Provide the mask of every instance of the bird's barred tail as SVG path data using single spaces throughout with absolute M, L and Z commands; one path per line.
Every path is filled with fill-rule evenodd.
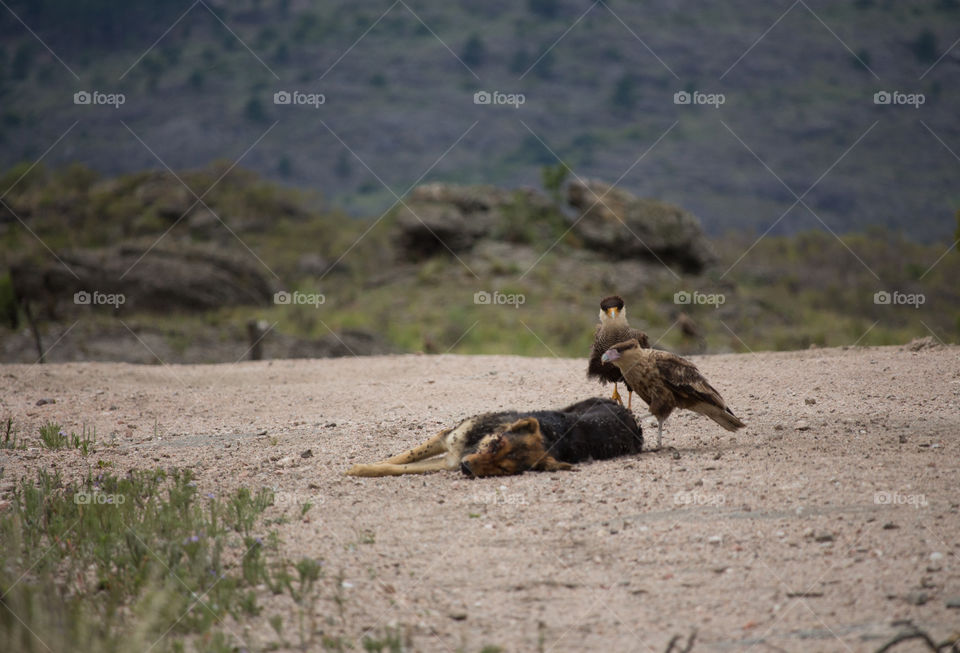
M 692 409 L 710 418 L 728 431 L 735 431 L 747 425 L 737 417 L 727 408 L 722 408 L 711 404 L 701 403 Z

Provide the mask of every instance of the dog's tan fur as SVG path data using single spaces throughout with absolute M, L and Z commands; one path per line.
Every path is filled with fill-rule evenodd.
M 476 426 L 476 420 L 469 418 L 453 429 L 443 430 L 419 446 L 396 456 L 371 464 L 357 464 L 347 471 L 347 475 L 372 477 L 427 473 L 437 471 L 457 471 L 465 464 L 474 476 L 494 476 L 516 474 L 527 470 L 546 471 L 571 470 L 574 466 L 556 460 L 545 451 L 539 423 L 535 418 L 527 417 L 504 425 L 483 437 L 472 451 L 468 450 L 467 434 Z

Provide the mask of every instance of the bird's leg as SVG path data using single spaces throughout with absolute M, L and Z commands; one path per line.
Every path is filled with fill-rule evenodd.
M 614 390 L 611 399 L 617 402 L 622 406 L 623 404 L 622 399 L 618 391 L 616 382 L 614 382 Z
M 663 424 L 663 420 L 658 419 L 658 429 L 657 446 L 657 450 L 661 449 Z

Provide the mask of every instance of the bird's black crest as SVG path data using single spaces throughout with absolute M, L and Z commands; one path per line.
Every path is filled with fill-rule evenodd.
M 602 310 L 605 311 L 611 308 L 617 308 L 618 310 L 622 310 L 624 306 L 624 301 L 621 297 L 617 295 L 612 295 L 614 296 L 609 296 L 601 300 L 601 304 L 600 305 Z

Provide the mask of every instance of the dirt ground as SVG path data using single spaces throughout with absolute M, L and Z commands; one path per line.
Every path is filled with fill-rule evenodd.
M 70 428 L 97 427 L 96 454 L 40 450 L 33 434 L 26 450 L 0 452 L 4 483 L 54 466 L 70 477 L 79 477 L 99 460 L 113 461 L 118 469 L 177 466 L 195 469 L 202 491 L 222 492 L 240 485 L 275 488 L 275 510 L 295 517 L 278 528 L 285 554 L 321 558 L 344 601 L 343 628 L 354 638 L 392 624 L 410 635 L 416 651 L 475 651 L 492 644 L 509 651 L 664 651 L 671 636 L 698 632 L 694 651 L 874 651 L 910 621 L 941 640 L 960 628 L 960 346 L 912 350 L 900 347 L 810 350 L 797 352 L 706 356 L 692 358 L 749 427 L 734 436 L 693 413 L 677 413 L 667 423 L 662 451 L 580 465 L 578 471 L 471 480 L 454 473 L 375 479 L 345 477 L 348 466 L 390 456 L 473 413 L 504 408 L 543 409 L 611 391 L 585 379 L 585 360 L 496 356 L 414 356 L 250 362 L 225 365 L 146 366 L 112 363 L 0 366 L 0 417 L 10 416 L 29 435 L 50 419 Z M 328 590 L 316 608 L 323 618 L 337 612 Z M 301 520 L 296 506 L 308 500 L 317 505 Z M 643 421 L 648 443 L 657 437 L 649 417 Z M 255 647 L 265 633 L 245 628 Z M 910 642 L 895 651 L 925 650 Z

